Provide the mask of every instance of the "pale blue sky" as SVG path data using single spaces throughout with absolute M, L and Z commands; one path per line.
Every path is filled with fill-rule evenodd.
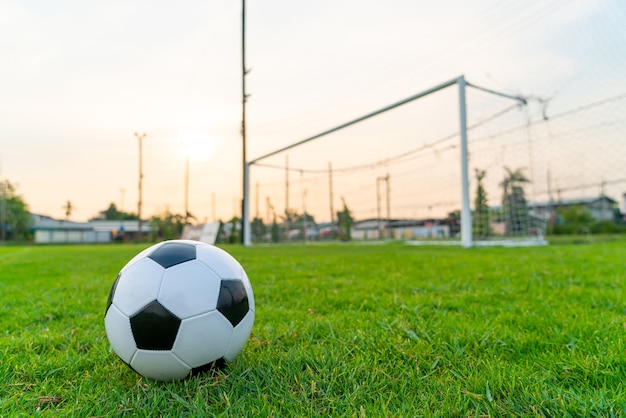
M 184 167 L 181 143 L 200 137 L 211 142 L 212 155 L 197 149 L 191 163 L 190 210 L 201 219 L 212 217 L 212 195 L 218 216 L 229 219 L 241 198 L 241 144 L 239 133 L 241 110 L 240 2 L 228 0 L 170 2 L 149 0 L 93 2 L 71 1 L 0 0 L 0 175 L 19 185 L 19 190 L 34 212 L 62 218 L 64 202 L 69 199 L 77 209 L 72 218 L 84 221 L 113 202 L 126 211 L 136 211 L 138 172 L 136 131 L 148 133 L 144 145 L 144 215 L 149 215 L 167 208 L 182 213 Z M 253 158 L 460 75 L 477 84 L 511 93 L 552 98 L 549 110 L 557 112 L 626 90 L 626 3 L 620 0 L 567 0 L 395 1 L 347 0 L 332 1 L 248 0 L 247 62 L 252 71 L 248 78 L 248 157 Z

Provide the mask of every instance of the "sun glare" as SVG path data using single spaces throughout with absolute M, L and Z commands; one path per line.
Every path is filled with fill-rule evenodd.
M 209 135 L 195 134 L 188 134 L 181 137 L 180 141 L 181 145 L 181 152 L 180 153 L 183 158 L 188 158 L 192 161 L 205 161 L 210 159 L 217 151 L 220 144 L 220 140 Z

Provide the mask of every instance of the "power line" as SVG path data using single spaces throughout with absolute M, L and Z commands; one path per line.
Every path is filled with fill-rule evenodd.
M 459 133 L 455 132 L 416 148 L 404 152 L 400 154 L 370 163 L 334 169 L 334 173 L 351 173 L 389 165 L 391 163 L 396 162 L 417 153 L 431 149 L 443 143 L 458 137 Z M 468 131 L 476 128 L 482 125 L 500 117 L 514 109 L 519 108 L 519 104 L 515 104 L 495 113 L 492 115 L 483 119 L 468 127 Z M 318 169 L 308 169 L 291 167 L 289 170 L 304 173 L 317 174 L 326 173 L 326 170 Z M 284 169 L 283 166 L 255 162 L 255 166 L 278 169 Z
M 533 126 L 539 124 L 543 124 L 550 121 L 568 116 L 616 101 L 626 99 L 626 93 L 621 93 L 621 94 L 580 106 L 576 108 L 570 109 L 555 115 L 547 117 L 547 116 L 535 121 L 530 121 L 530 126 Z M 529 124 L 528 122 L 509 129 L 500 131 L 486 137 L 472 139 L 472 142 L 475 143 L 487 139 L 491 139 L 521 130 L 529 128 Z

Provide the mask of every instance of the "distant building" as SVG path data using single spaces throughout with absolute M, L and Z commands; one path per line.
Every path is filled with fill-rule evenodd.
M 605 195 L 598 197 L 584 198 L 561 200 L 552 202 L 534 203 L 528 205 L 531 215 L 541 219 L 548 220 L 557 218 L 557 212 L 560 210 L 578 206 L 583 208 L 589 212 L 592 218 L 596 221 L 615 221 L 619 210 L 618 202 Z
M 47 216 L 32 214 L 33 222 L 32 230 L 35 243 L 85 243 L 110 242 L 109 234 L 105 234 L 94 231 L 93 227 L 87 223 L 62 220 L 57 220 Z
M 76 222 L 64 220 L 57 220 L 45 215 L 31 214 L 33 221 L 32 232 L 33 230 L 34 243 L 49 244 L 82 243 L 107 243 L 116 240 L 133 240 L 139 238 L 139 224 L 138 220 L 111 221 L 105 220 L 95 220 L 88 222 Z M 149 238 L 152 232 L 152 227 L 149 223 L 144 221 L 142 224 L 142 235 L 144 239 Z
M 355 240 L 371 240 L 388 238 L 400 240 L 409 239 L 438 239 L 449 238 L 453 236 L 454 229 L 448 219 L 443 220 L 439 219 L 427 219 L 423 220 L 407 219 L 392 219 L 390 220 L 373 218 L 354 222 L 351 229 L 351 237 Z

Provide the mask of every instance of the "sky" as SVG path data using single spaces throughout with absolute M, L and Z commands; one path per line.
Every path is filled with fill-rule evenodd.
M 241 2 L 225 0 L 171 2 L 156 0 L 89 2 L 74 0 L 0 0 L 0 177 L 14 183 L 32 212 L 64 219 L 67 200 L 74 206 L 70 219 L 84 222 L 113 203 L 123 211 L 137 212 L 139 172 L 139 141 L 134 133 L 145 134 L 142 145 L 143 217 L 170 211 L 182 214 L 185 201 L 185 158 L 189 157 L 189 211 L 200 220 L 228 219 L 239 213 L 242 196 L 241 81 Z M 471 2 L 459 0 L 328 1 L 248 0 L 246 9 L 247 119 L 247 158 L 253 159 L 463 74 L 475 84 L 511 94 L 550 99 L 549 111 L 557 114 L 626 91 L 626 3 L 620 0 L 482 0 Z M 306 157 L 326 165 L 327 150 L 312 148 Z M 407 129 L 400 123 L 387 125 L 386 130 Z M 310 188 L 308 200 L 322 193 Z

